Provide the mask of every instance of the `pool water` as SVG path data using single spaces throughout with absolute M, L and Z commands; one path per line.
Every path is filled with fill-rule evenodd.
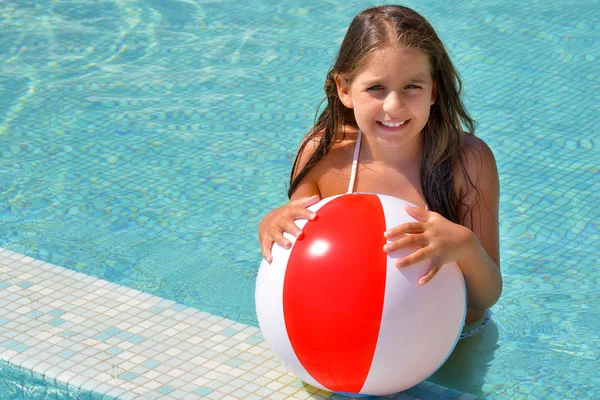
M 59 385 L 47 381 L 31 374 L 21 369 L 12 367 L 3 361 L 0 361 L 0 397 L 4 400 L 23 399 L 38 400 L 101 400 L 102 396 L 91 392 L 81 391 L 75 391 L 71 388 L 67 388 L 66 385 Z
M 262 214 L 286 201 L 287 176 L 298 144 L 313 122 L 324 79 L 351 18 L 371 2 L 313 1 L 282 3 L 268 1 L 200 2 L 147 0 L 143 2 L 3 1 L 0 7 L 0 247 L 144 291 L 255 326 L 254 283 L 261 257 L 255 231 Z M 481 334 L 461 343 L 446 365 L 432 380 L 440 384 L 487 398 L 599 398 L 600 379 L 597 373 L 600 324 L 598 284 L 600 185 L 599 175 L 600 77 L 599 7 L 592 1 L 445 2 L 433 1 L 404 1 L 428 18 L 447 45 L 464 79 L 467 105 L 479 124 L 477 132 L 496 154 L 501 182 L 501 253 L 505 290 L 494 309 L 494 323 Z

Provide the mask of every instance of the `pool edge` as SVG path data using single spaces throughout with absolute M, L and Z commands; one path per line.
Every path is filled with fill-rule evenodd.
M 305 399 L 346 398 L 305 385 L 287 372 L 274 357 L 257 328 L 214 315 L 155 296 L 0 248 L 0 328 L 0 358 L 8 364 L 73 389 L 100 394 L 107 398 L 130 399 L 176 399 L 187 398 L 232 399 Z M 411 390 L 385 397 L 406 400 L 454 399 L 469 400 L 477 397 L 424 381 Z

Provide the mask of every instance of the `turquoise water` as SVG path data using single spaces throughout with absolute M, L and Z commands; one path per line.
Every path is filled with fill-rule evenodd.
M 57 385 L 56 383 L 47 381 L 31 374 L 21 369 L 12 367 L 3 361 L 0 361 L 0 398 L 4 400 L 26 399 L 33 400 L 102 400 L 102 396 L 95 393 L 82 391 L 74 391 L 64 385 Z
M 239 2 L 121 1 L 86 2 L 82 1 L 3 1 L 0 10 L 0 246 L 256 326 L 253 289 L 260 256 L 255 229 L 264 212 L 285 202 L 286 180 L 297 145 L 310 126 L 322 91 L 322 82 L 352 15 L 372 3 L 243 1 Z M 501 208 L 502 267 L 506 289 L 494 310 L 494 324 L 480 335 L 461 343 L 445 367 L 432 378 L 440 384 L 489 398 L 600 398 L 600 379 L 597 373 L 600 323 L 598 283 L 600 185 L 599 181 L 600 71 L 599 8 L 594 1 L 481 2 L 411 1 L 403 3 L 423 13 L 439 31 L 464 78 L 468 107 L 479 122 L 478 132 L 496 154 L 502 187 Z

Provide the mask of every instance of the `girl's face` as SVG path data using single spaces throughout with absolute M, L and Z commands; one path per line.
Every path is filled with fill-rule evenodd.
M 430 107 L 436 100 L 436 88 L 431 76 L 428 58 L 424 53 L 416 49 L 387 47 L 374 52 L 357 72 L 350 83 L 340 76 L 336 78 L 339 97 L 345 106 L 353 109 L 358 126 L 367 136 L 386 146 L 400 146 L 419 137 L 429 118 Z

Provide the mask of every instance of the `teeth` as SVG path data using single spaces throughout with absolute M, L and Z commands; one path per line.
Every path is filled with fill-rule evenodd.
M 403 121 L 395 123 L 390 123 L 383 121 L 381 121 L 382 124 L 387 127 L 398 127 L 404 124 L 407 121 Z

